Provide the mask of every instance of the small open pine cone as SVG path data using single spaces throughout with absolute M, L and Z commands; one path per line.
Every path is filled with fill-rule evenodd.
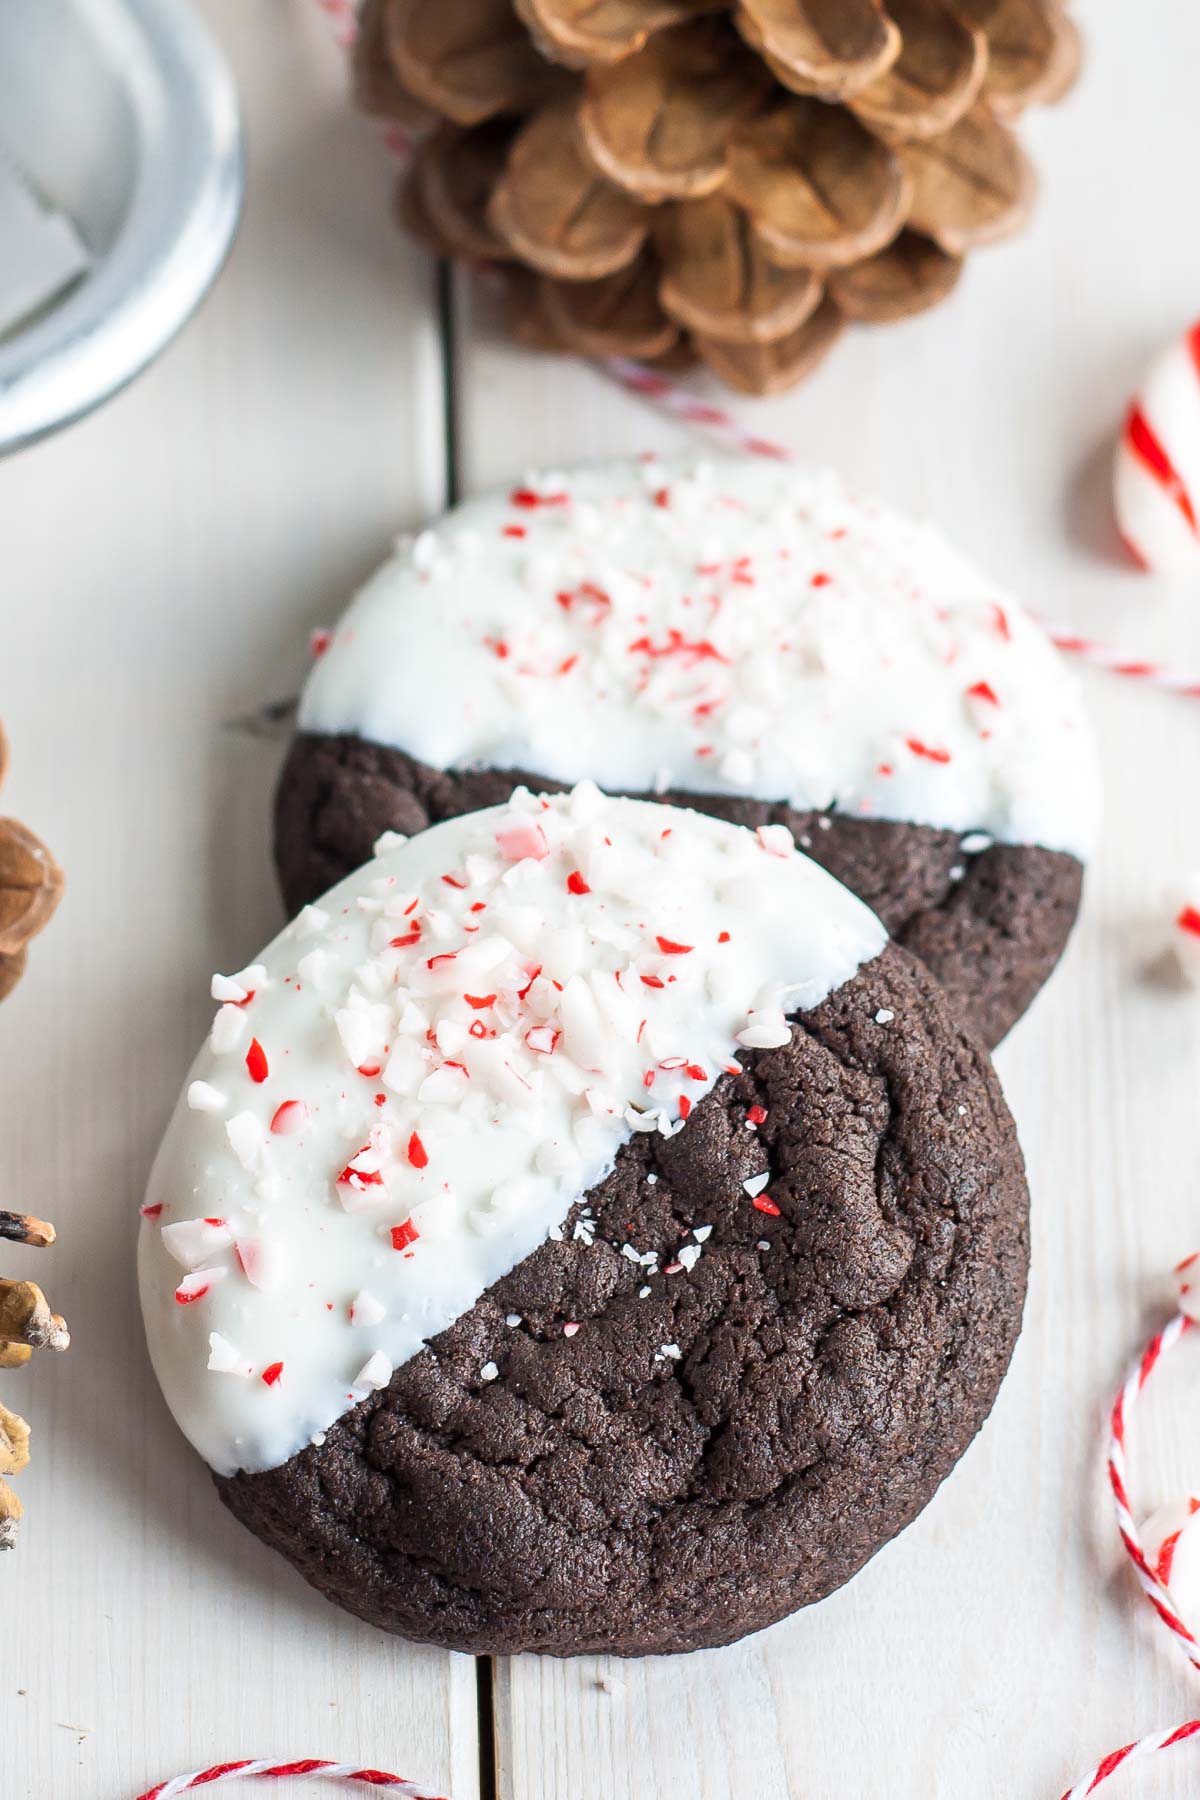
M 697 356 L 734 388 L 761 394 L 793 385 L 821 361 L 847 321 L 886 322 L 930 308 L 953 290 L 967 251 L 1017 231 L 1028 214 L 1035 180 L 1011 124 L 1026 107 L 1059 98 L 1078 70 L 1079 36 L 1059 0 L 659 0 L 365 0 L 355 63 L 359 103 L 419 132 L 400 210 L 407 223 L 441 254 L 498 264 L 508 275 L 510 317 L 521 341 L 595 355 L 621 354 L 680 367 Z
M 15 820 L 0 817 L 0 1001 L 12 990 L 24 969 L 28 943 L 45 927 L 57 906 L 62 892 L 64 876 L 51 855 L 35 836 Z M 0 785 L 7 770 L 7 742 L 0 726 Z
M 28 942 L 46 926 L 58 903 L 63 887 L 62 873 L 44 846 L 21 824 L 0 817 L 0 1000 L 6 996 L 23 972 Z M 17 1370 L 29 1361 L 35 1349 L 63 1350 L 70 1338 L 63 1318 L 51 1312 L 41 1289 L 33 1282 L 0 1279 L 0 1370 Z M 20 1474 L 29 1462 L 29 1428 L 25 1421 L 0 1403 L 0 1550 L 13 1547 L 23 1506 L 5 1477 Z M 19 1242 L 42 1249 L 54 1243 L 54 1227 L 41 1219 L 0 1209 L 0 1241 Z M 0 726 L 0 784 L 7 770 L 7 742 Z
M 64 1319 L 52 1313 L 41 1289 L 33 1282 L 0 1279 L 0 1370 L 18 1370 L 29 1361 L 35 1349 L 62 1351 L 68 1347 L 69 1335 Z M 5 1477 L 20 1474 L 29 1462 L 30 1429 L 25 1420 L 0 1403 L 0 1551 L 14 1546 L 23 1507 Z M 0 1241 L 18 1241 L 41 1249 L 55 1241 L 54 1227 L 41 1219 L 0 1210 Z

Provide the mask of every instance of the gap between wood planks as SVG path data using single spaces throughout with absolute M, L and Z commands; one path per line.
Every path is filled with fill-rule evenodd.
M 458 355 L 459 333 L 456 309 L 454 269 L 444 260 L 437 265 L 436 306 L 442 359 L 443 435 L 445 461 L 445 501 L 449 508 L 461 500 L 458 385 Z M 495 1703 L 495 1666 L 492 1657 L 475 1657 L 477 1721 L 477 1743 L 479 1800 L 498 1800 Z

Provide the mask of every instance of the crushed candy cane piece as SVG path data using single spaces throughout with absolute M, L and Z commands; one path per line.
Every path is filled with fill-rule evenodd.
M 768 1049 L 781 1047 L 791 1042 L 791 1030 L 782 1011 L 776 1008 L 752 1009 L 746 1023 L 736 1035 L 737 1042 L 745 1047 L 753 1049 Z
M 229 1341 L 216 1332 L 211 1332 L 208 1339 L 209 1352 L 206 1366 L 209 1371 L 233 1375 L 248 1379 L 253 1373 L 253 1366 Z
M 225 1279 L 228 1271 L 223 1265 L 209 1268 L 198 1269 L 187 1275 L 183 1279 L 174 1289 L 174 1298 L 179 1305 L 191 1305 L 203 1300 L 210 1291 Z
M 194 1270 L 233 1243 L 233 1232 L 226 1220 L 218 1218 L 196 1218 L 177 1222 L 162 1227 L 160 1238 L 163 1246 L 174 1259 L 186 1269 Z
M 303 1130 L 309 1116 L 307 1104 L 300 1100 L 289 1100 L 281 1103 L 272 1116 L 270 1124 L 270 1132 L 276 1135 L 294 1135 Z
M 393 1366 L 385 1355 L 379 1351 L 375 1351 L 367 1360 L 354 1379 L 353 1388 L 374 1391 L 382 1390 L 392 1378 Z
M 220 1008 L 214 1020 L 209 1039 L 210 1046 L 215 1055 L 225 1055 L 235 1049 L 248 1029 L 245 1015 L 238 1005 L 229 1002 Z
M 215 1113 L 223 1112 L 228 1103 L 227 1096 L 209 1083 L 198 1079 L 190 1084 L 187 1091 L 187 1104 L 191 1110 Z
M 349 1313 L 350 1323 L 357 1328 L 371 1327 L 380 1323 L 387 1315 L 387 1306 L 365 1287 L 356 1294 L 350 1304 Z

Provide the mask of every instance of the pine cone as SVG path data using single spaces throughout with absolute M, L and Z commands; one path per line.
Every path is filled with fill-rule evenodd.
M 0 1001 L 12 990 L 24 969 L 27 944 L 47 924 L 60 900 L 63 884 L 62 872 L 50 854 L 34 835 L 15 820 L 0 818 Z M 7 769 L 7 743 L 0 727 L 0 785 Z
M 41 1290 L 35 1283 L 0 1279 L 0 1370 L 18 1369 L 30 1360 L 34 1349 L 66 1350 L 70 1337 L 64 1319 L 52 1313 Z M 14 1546 L 23 1507 L 4 1476 L 20 1474 L 29 1463 L 30 1429 L 25 1420 L 0 1403 L 0 1551 Z M 0 1241 L 18 1241 L 41 1249 L 54 1243 L 54 1227 L 43 1220 L 0 1210 Z
M 885 322 L 929 308 L 952 291 L 968 250 L 1017 231 L 1030 209 L 1034 175 L 1009 124 L 1026 106 L 1059 98 L 1078 70 L 1079 37 L 1060 0 L 885 0 L 802 0 L 383 0 L 366 0 L 355 62 L 359 103 L 422 131 L 400 207 L 406 223 L 441 253 L 505 268 L 514 329 L 524 341 L 596 355 L 619 354 L 680 366 L 698 356 L 730 385 L 752 394 L 779 391 L 800 379 L 824 357 L 847 321 Z

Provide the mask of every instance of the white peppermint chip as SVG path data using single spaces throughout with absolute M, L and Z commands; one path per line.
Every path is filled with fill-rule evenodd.
M 756 836 L 761 847 L 770 854 L 782 857 L 789 857 L 795 854 L 796 848 L 793 836 L 789 829 L 780 823 L 757 827 Z M 828 824 L 824 819 L 818 822 Z
M 367 1360 L 352 1383 L 353 1388 L 364 1388 L 371 1391 L 378 1391 L 385 1387 L 390 1380 L 393 1373 L 393 1366 L 382 1352 L 376 1351 Z
M 165 1225 L 160 1234 L 163 1245 L 174 1259 L 186 1269 L 193 1270 L 233 1243 L 233 1232 L 226 1221 L 198 1218 Z
M 229 1143 L 242 1166 L 248 1171 L 254 1172 L 260 1165 L 266 1146 L 264 1131 L 259 1119 L 250 1111 L 242 1111 L 227 1122 L 225 1128 Z
M 327 966 L 327 958 L 324 950 L 314 949 L 300 958 L 297 964 L 297 975 L 303 983 L 314 986 L 319 985 Z
M 206 1367 L 211 1371 L 247 1378 L 253 1373 L 252 1365 L 229 1341 L 216 1332 L 210 1332 L 209 1337 L 209 1354 Z
M 378 1324 L 387 1316 L 387 1308 L 377 1297 L 364 1288 L 357 1293 L 351 1303 L 349 1315 L 352 1326 L 359 1327 L 370 1327 Z
M 974 832 L 966 834 L 960 841 L 959 848 L 965 855 L 976 855 L 989 848 L 993 841 L 990 835 L 984 832 Z
M 382 1053 L 384 1045 L 383 1036 L 369 1011 L 353 1008 L 344 1008 L 336 1011 L 334 1016 L 336 1028 L 344 1050 L 353 1067 L 357 1069 Z
M 702 1249 L 700 1244 L 683 1245 L 677 1253 L 677 1260 L 686 1271 L 690 1272 L 702 1255 Z
M 511 1313 L 506 1316 L 505 1323 L 510 1328 L 514 1328 L 520 1325 L 522 1321 L 521 1315 L 517 1313 Z
M 763 1192 L 769 1184 L 770 1174 L 769 1170 L 745 1180 L 742 1184 L 744 1192 L 752 1198 Z M 694 1236 L 699 1238 L 700 1234 L 696 1232 Z
M 227 1054 L 236 1048 L 245 1034 L 247 1027 L 246 1015 L 238 1005 L 225 1004 L 219 1010 L 214 1020 L 209 1039 L 210 1048 L 217 1055 Z
M 318 935 L 326 930 L 330 923 L 330 914 L 319 906 L 308 904 L 303 907 L 295 922 L 295 929 L 298 936 L 305 938 Z
M 373 847 L 373 856 L 380 857 L 403 846 L 408 840 L 406 835 L 389 830 L 382 833 L 376 840 Z
M 212 976 L 210 987 L 211 997 L 219 1002 L 239 1003 L 247 999 L 247 989 L 237 978 L 217 973 Z
M 489 1361 L 483 1365 L 480 1371 L 480 1376 L 483 1381 L 487 1382 L 491 1382 L 497 1379 L 499 1374 L 499 1369 L 497 1364 L 493 1361 Z
M 768 1049 L 782 1047 L 791 1041 L 791 1030 L 782 1013 L 769 1009 L 751 1011 L 745 1026 L 736 1034 L 737 1042 L 747 1048 L 758 1049 Z
M 227 1097 L 212 1085 L 201 1080 L 190 1083 L 187 1093 L 187 1103 L 190 1109 L 194 1111 L 217 1113 L 223 1111 L 228 1103 Z
M 656 1360 L 668 1360 L 677 1361 L 681 1359 L 682 1352 L 678 1344 L 671 1343 L 660 1346 Z
M 710 1224 L 694 1228 L 692 1235 L 695 1241 L 699 1243 L 704 1243 L 710 1237 L 713 1228 Z
M 418 1090 L 418 1100 L 423 1104 L 456 1105 L 466 1094 L 469 1083 L 469 1077 L 464 1069 L 445 1063 L 425 1078 Z
M 879 1008 L 874 1015 L 874 1022 L 880 1025 L 888 1024 L 894 1019 L 895 1015 L 894 1010 L 887 1008 Z

